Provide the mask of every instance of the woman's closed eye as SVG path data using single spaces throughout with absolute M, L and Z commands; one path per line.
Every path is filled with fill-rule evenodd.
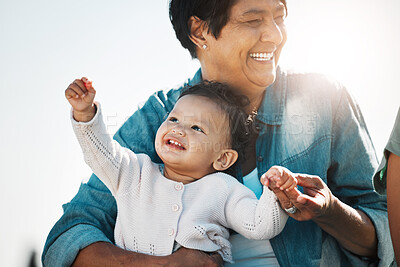
M 191 128 L 196 131 L 203 133 L 204 133 L 203 129 L 202 129 L 198 126 L 197 125 L 193 125 Z
M 247 20 L 246 23 L 253 26 L 260 24 L 262 21 L 262 19 L 260 18 L 256 19 Z

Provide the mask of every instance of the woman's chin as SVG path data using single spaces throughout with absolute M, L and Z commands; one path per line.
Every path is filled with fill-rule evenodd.
M 248 81 L 252 84 L 258 87 L 265 88 L 272 84 L 275 80 L 276 76 L 276 70 L 275 65 L 272 65 L 267 68 L 261 69 L 254 69 L 249 71 L 246 76 L 247 76 Z
M 269 86 L 274 83 L 276 77 L 276 73 L 269 73 L 265 74 L 265 72 L 262 76 L 260 75 L 254 79 L 252 81 L 253 84 L 258 87 L 262 89 L 263 90 Z

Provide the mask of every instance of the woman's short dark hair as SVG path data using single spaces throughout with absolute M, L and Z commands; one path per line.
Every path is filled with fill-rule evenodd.
M 229 174 L 235 176 L 235 169 L 236 163 L 240 162 L 243 158 L 245 149 L 248 145 L 252 134 L 253 128 L 250 121 L 248 121 L 248 116 L 246 112 L 246 107 L 248 107 L 250 103 L 249 99 L 246 96 L 238 94 L 229 86 L 222 83 L 211 81 L 204 81 L 198 84 L 184 88 L 179 98 L 180 98 L 186 95 L 194 95 L 206 97 L 218 105 L 218 106 L 227 116 L 229 124 L 230 134 L 229 139 L 231 148 L 237 151 L 239 156 L 238 160 L 232 167 L 225 171 Z
M 169 8 L 169 16 L 177 37 L 183 47 L 189 50 L 192 58 L 197 58 L 195 44 L 191 41 L 189 37 L 191 33 L 188 23 L 189 19 L 193 16 L 197 17 L 208 24 L 209 30 L 217 39 L 223 27 L 227 24 L 230 10 L 236 0 L 171 0 Z M 286 0 L 280 0 L 284 5 L 286 10 Z

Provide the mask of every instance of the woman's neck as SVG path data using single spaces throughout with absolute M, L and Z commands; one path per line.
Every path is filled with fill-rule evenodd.
M 254 108 L 258 109 L 263 99 L 264 93 L 268 85 L 259 85 L 243 79 L 238 79 L 234 76 L 229 77 L 220 75 L 218 71 L 214 71 L 209 69 L 205 67 L 205 64 L 201 64 L 202 78 L 204 80 L 215 81 L 228 84 L 230 86 L 238 93 L 244 95 L 248 97 L 250 101 L 250 106 L 248 112 L 251 112 Z
M 248 114 L 250 114 L 254 111 L 258 111 L 258 110 L 261 105 L 264 96 L 264 92 L 266 91 L 261 91 L 263 92 L 260 92 L 251 96 L 246 96 L 249 98 L 250 102 L 250 103 L 246 111 L 247 111 Z

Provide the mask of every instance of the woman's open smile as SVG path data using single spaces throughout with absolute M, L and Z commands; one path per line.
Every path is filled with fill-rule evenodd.
M 273 52 L 262 52 L 258 53 L 258 52 L 256 53 L 249 53 L 250 57 L 257 61 L 265 62 L 272 63 L 267 61 L 273 61 L 274 56 Z
M 284 22 L 286 15 L 285 8 L 281 1 L 275 0 L 249 0 L 245 1 L 238 1 L 232 6 L 227 24 L 222 29 L 219 37 L 215 39 L 210 32 L 206 37 L 208 48 L 204 51 L 200 51 L 198 56 L 202 66 L 203 78 L 209 80 L 215 80 L 225 82 L 238 89 L 242 93 L 251 99 L 258 98 L 265 89 L 267 87 L 275 81 L 276 73 L 276 66 L 278 62 L 281 50 L 286 42 L 286 30 Z

